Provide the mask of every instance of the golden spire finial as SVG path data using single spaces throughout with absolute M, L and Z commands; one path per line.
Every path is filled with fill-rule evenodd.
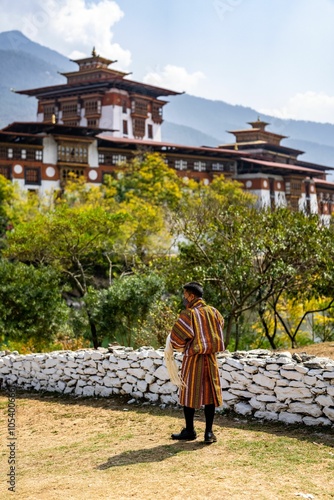
M 92 50 L 92 56 L 95 57 L 97 56 L 96 50 L 95 49 L 95 45 Z

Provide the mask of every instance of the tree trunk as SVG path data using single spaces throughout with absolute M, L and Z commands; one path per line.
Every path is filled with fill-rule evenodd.
M 91 331 L 91 336 L 93 344 L 94 349 L 97 349 L 100 345 L 100 343 L 98 339 L 97 331 L 95 322 L 92 319 L 90 314 L 88 310 L 87 309 L 87 314 Z
M 275 316 L 275 324 L 274 331 L 273 335 L 270 335 L 269 327 L 268 326 L 265 320 L 263 313 L 262 314 L 260 310 L 259 313 L 259 314 L 265 333 L 265 335 L 269 342 L 272 349 L 275 350 L 276 350 L 276 345 L 274 339 L 276 335 L 277 326 L 277 322 L 276 315 Z
M 235 351 L 239 350 L 238 349 L 239 343 L 239 316 L 236 320 L 235 335 Z
M 231 314 L 228 318 L 226 327 L 225 332 L 225 337 L 224 341 L 225 345 L 225 348 L 227 348 L 231 339 L 231 333 L 233 322 L 233 317 Z

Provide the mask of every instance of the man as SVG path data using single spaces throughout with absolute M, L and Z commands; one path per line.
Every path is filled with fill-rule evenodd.
M 202 298 L 203 294 L 203 286 L 197 282 L 189 282 L 183 286 L 183 299 L 186 309 L 182 311 L 170 334 L 170 342 L 173 348 L 177 350 L 182 349 L 184 353 L 181 370 L 181 378 L 184 383 L 180 388 L 179 401 L 183 407 L 186 426 L 179 434 L 172 434 L 172 439 L 181 440 L 194 440 L 197 436 L 194 427 L 194 419 L 195 409 L 204 406 L 206 425 L 204 437 L 204 442 L 209 445 L 217 440 L 212 430 L 215 408 L 222 405 L 222 396 L 216 353 L 224 350 L 223 330 L 224 319 L 217 309 L 206 304 Z

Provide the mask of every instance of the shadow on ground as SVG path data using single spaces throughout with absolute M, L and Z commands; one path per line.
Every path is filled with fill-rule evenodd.
M 181 444 L 178 442 L 168 445 L 162 445 L 144 449 L 127 451 L 110 457 L 106 462 L 98 466 L 97 469 L 102 470 L 120 466 L 131 465 L 141 463 L 145 463 L 160 462 L 173 456 L 185 451 L 195 451 L 208 446 L 202 442 L 182 442 Z

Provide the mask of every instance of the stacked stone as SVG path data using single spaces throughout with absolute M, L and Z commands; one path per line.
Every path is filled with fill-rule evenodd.
M 56 351 L 52 353 L 21 355 L 14 353 L 7 355 L 4 351 L 0 352 L 0 377 L 7 381 L 25 389 L 41 390 L 81 396 L 98 396 L 107 397 L 113 394 L 127 394 L 137 399 L 144 398 L 151 402 L 161 402 L 165 404 L 177 404 L 177 388 L 169 380 L 169 376 L 164 363 L 164 351 L 151 348 L 141 348 L 135 351 L 131 348 L 116 347 L 111 349 L 68 351 Z
M 269 351 L 261 350 L 257 350 L 222 357 L 220 373 L 224 400 L 224 408 L 233 409 L 236 413 L 244 415 L 251 415 L 259 419 L 265 420 L 280 421 L 288 424 L 325 425 L 332 425 L 334 421 L 334 361 L 326 358 L 316 358 L 312 356 L 302 356 L 294 355 L 294 360 L 289 352 L 274 354 Z
M 234 410 L 238 414 L 250 416 L 263 420 L 280 421 L 289 424 L 321 425 L 325 426 L 334 425 L 334 360 L 303 355 L 292 355 L 288 352 L 276 354 L 265 350 L 220 354 L 218 358 L 224 401 L 223 408 Z M 0 381 L 14 384 L 25 389 L 57 392 L 79 396 L 96 396 L 107 397 L 113 394 L 129 395 L 134 399 L 146 400 L 152 403 L 176 404 L 178 390 L 170 381 L 164 361 L 164 352 L 146 346 L 137 350 L 116 346 L 108 349 L 69 351 L 60 351 L 49 353 L 20 355 L 16 352 L 12 353 L 0 352 Z M 177 362 L 180 366 L 182 355 L 176 354 Z

